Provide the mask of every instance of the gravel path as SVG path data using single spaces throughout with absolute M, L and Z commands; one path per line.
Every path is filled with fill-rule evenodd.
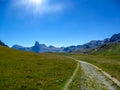
M 74 59 L 75 58 L 69 57 L 70 58 L 80 63 L 78 64 L 77 63 L 77 68 L 75 70 L 73 74 L 67 82 L 63 90 L 68 90 L 68 88 L 71 83 L 76 75 L 79 68 L 79 65 L 81 66 L 81 70 L 80 83 L 81 81 L 80 86 L 80 90 L 118 90 L 117 87 L 118 89 L 117 85 L 118 86 L 120 87 L 120 82 L 116 79 L 112 77 L 110 76 L 112 75 L 110 75 L 101 69 L 94 65 L 89 63 Z
M 110 80 L 106 78 L 107 77 L 100 72 L 102 71 L 100 71 L 94 67 L 90 64 L 85 62 L 80 62 L 81 64 L 81 90 L 116 90 L 116 87 L 115 87 L 113 82 Z

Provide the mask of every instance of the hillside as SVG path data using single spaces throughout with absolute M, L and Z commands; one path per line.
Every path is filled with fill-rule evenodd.
M 118 55 L 119 57 L 120 53 L 120 43 L 114 43 L 110 44 L 105 44 L 99 47 L 98 47 L 92 51 L 92 54 L 95 55 L 106 55 L 104 56 L 108 55 L 110 56 L 111 55 L 116 55 L 114 56 Z
M 40 54 L 25 52 L 19 51 L 4 47 L 0 46 L 0 90 L 61 90 L 66 82 L 73 72 L 76 66 L 76 62 L 63 56 L 59 56 L 55 54 L 46 53 L 44 54 Z

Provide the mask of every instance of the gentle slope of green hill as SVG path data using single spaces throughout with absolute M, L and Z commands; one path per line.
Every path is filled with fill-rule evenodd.
M 33 53 L 25 52 L 14 50 L 5 47 L 1 47 L 0 45 L 0 90 L 62 90 L 63 87 L 66 82 L 72 74 L 74 70 L 76 67 L 77 63 L 74 61 L 63 56 L 61 56 L 54 54 L 47 53 L 45 54 L 37 54 Z

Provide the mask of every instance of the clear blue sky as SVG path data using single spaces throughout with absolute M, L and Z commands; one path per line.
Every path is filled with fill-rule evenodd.
M 42 44 L 58 46 L 63 46 L 78 45 L 83 44 L 89 41 L 94 40 L 101 40 L 105 38 L 109 37 L 114 34 L 120 32 L 120 0 L 0 0 L 0 40 L 1 40 L 10 46 L 14 45 L 15 44 L 19 44 L 25 46 L 31 46 L 33 45 L 35 41 L 39 41 Z

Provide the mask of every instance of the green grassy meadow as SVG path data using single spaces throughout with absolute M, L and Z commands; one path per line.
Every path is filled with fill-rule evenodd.
M 77 63 L 74 61 L 66 57 L 55 54 L 50 53 L 38 54 L 34 53 L 26 52 L 19 51 L 0 46 L 0 90 L 62 90 L 63 87 L 67 80 L 69 79 L 73 72 L 76 67 Z
M 108 49 L 107 49 L 103 52 L 97 52 L 97 54 L 93 53 L 92 55 L 88 55 L 77 53 L 45 53 L 39 54 L 30 52 L 26 52 L 15 50 L 8 48 L 0 46 L 0 90 L 62 90 L 65 84 L 66 83 L 73 73 L 77 65 L 77 62 L 67 57 L 68 56 L 72 57 L 76 59 L 88 62 L 93 64 L 97 66 L 102 69 L 108 73 L 113 77 L 114 77 L 120 81 L 120 56 L 117 54 L 111 54 L 107 53 L 107 55 L 103 54 L 106 50 L 106 53 Z M 80 67 L 78 71 L 76 76 L 71 84 L 70 83 L 69 90 L 79 90 L 80 88 L 81 81 L 80 79 L 81 71 Z M 118 52 L 117 50 L 119 49 L 113 49 L 116 50 Z

